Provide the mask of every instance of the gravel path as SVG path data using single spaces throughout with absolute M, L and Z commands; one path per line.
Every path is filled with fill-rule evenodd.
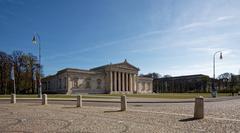
M 192 117 L 194 104 L 190 103 L 165 103 L 155 106 L 146 106 L 139 104 L 129 107 L 127 112 L 120 112 L 117 107 L 100 107 L 86 106 L 82 108 L 77 108 L 72 105 L 50 105 L 44 106 L 34 103 L 22 104 L 24 103 L 10 104 L 0 104 L 0 132 L 71 132 L 75 132 L 116 133 L 127 132 L 132 133 L 168 132 L 215 132 L 219 133 L 224 132 L 240 132 L 240 99 L 218 102 L 205 103 L 205 119 L 199 120 L 193 120 Z

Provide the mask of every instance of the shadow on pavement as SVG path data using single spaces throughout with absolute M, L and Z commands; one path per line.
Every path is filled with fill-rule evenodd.
M 68 107 L 62 107 L 62 109 L 69 109 L 80 108 L 75 106 L 70 106 Z
M 113 110 L 111 111 L 104 111 L 104 113 L 109 113 L 120 112 L 124 112 L 121 110 Z
M 188 118 L 179 120 L 181 122 L 186 122 L 190 121 L 201 120 L 193 117 L 192 118 Z

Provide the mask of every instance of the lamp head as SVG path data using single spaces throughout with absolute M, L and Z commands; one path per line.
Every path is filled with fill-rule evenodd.
M 220 54 L 220 59 L 223 59 L 222 52 Z
M 35 44 L 37 43 L 36 36 L 34 35 L 32 39 L 32 43 Z

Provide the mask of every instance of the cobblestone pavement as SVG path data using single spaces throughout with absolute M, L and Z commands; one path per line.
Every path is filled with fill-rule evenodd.
M 77 108 L 73 105 L 46 105 L 44 106 L 34 103 L 0 104 L 0 132 L 73 132 L 88 132 L 105 133 L 112 132 L 110 133 L 133 132 L 139 133 L 162 132 L 218 132 L 216 133 L 225 132 L 240 132 L 240 99 L 236 100 L 217 102 L 205 103 L 205 118 L 200 120 L 193 120 L 192 117 L 194 104 L 190 103 L 172 103 L 160 104 L 157 106 L 146 106 L 139 104 L 129 107 L 127 112 L 120 112 L 117 107 L 100 107 L 86 106 L 82 108 Z

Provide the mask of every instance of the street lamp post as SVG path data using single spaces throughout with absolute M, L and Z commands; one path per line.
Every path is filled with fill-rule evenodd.
M 217 95 L 217 89 L 215 87 L 215 57 L 217 53 L 220 53 L 220 59 L 222 59 L 223 58 L 222 53 L 222 51 L 218 51 L 214 53 L 213 56 L 213 75 L 212 88 L 212 97 L 216 97 Z
M 39 65 L 38 69 L 39 73 L 39 86 L 38 97 L 41 98 L 42 98 L 42 90 L 41 75 L 41 43 L 39 34 L 36 32 L 35 32 L 32 39 L 32 43 L 34 44 L 38 44 L 39 48 Z

